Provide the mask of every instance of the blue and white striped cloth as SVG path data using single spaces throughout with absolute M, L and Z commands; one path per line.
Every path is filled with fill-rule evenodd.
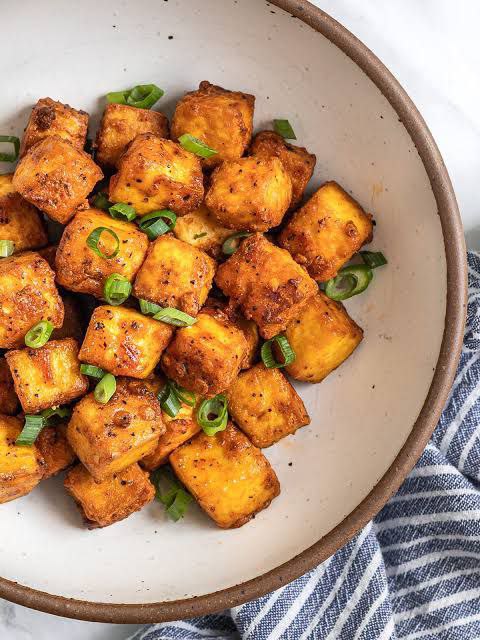
M 367 527 L 334 556 L 301 578 L 271 594 L 221 614 L 152 626 L 136 634 L 133 640 L 194 640 L 219 639 L 364 640 L 469 640 L 480 636 L 480 255 L 470 253 L 468 257 L 469 275 L 469 301 L 467 327 L 459 369 L 448 403 L 430 442 L 418 463 L 399 491 Z

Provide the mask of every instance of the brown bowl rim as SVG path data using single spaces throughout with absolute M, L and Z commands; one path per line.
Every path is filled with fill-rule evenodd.
M 379 89 L 397 113 L 415 144 L 428 175 L 437 204 L 444 238 L 447 267 L 447 301 L 445 327 L 440 353 L 431 386 L 421 411 L 407 440 L 391 466 L 363 501 L 336 527 L 316 543 L 285 563 L 267 573 L 241 584 L 207 595 L 174 601 L 143 604 L 112 604 L 71 599 L 32 589 L 0 577 L 0 596 L 10 601 L 51 614 L 82 620 L 115 623 L 143 623 L 168 621 L 193 617 L 236 606 L 281 587 L 319 564 L 344 545 L 379 512 L 391 495 L 395 493 L 422 453 L 437 423 L 451 387 L 461 351 L 467 303 L 467 272 L 464 233 L 452 185 L 440 153 L 424 120 L 407 94 L 394 77 L 376 56 L 348 30 L 327 14 L 306 0 L 269 0 L 271 4 L 284 10 L 310 26 L 332 42 L 360 67 Z

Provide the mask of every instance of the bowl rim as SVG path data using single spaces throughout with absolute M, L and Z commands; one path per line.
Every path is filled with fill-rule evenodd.
M 392 464 L 376 485 L 358 506 L 337 526 L 313 545 L 273 570 L 241 584 L 206 595 L 173 601 L 143 604 L 116 604 L 86 601 L 68 598 L 33 589 L 0 577 L 0 596 L 12 602 L 48 613 L 81 620 L 115 623 L 136 623 L 161 622 L 193 617 L 236 606 L 279 588 L 321 563 L 345 544 L 379 512 L 392 494 L 396 492 L 422 453 L 437 423 L 451 387 L 461 352 L 467 304 L 467 268 L 464 232 L 452 184 L 439 151 L 425 122 L 409 96 L 382 62 L 355 36 L 329 15 L 306 0 L 269 0 L 270 4 L 284 10 L 316 30 L 344 52 L 374 83 L 397 113 L 414 143 L 427 173 L 437 205 L 443 234 L 447 267 L 447 298 L 445 324 L 441 347 L 432 382 L 423 406 L 409 436 Z

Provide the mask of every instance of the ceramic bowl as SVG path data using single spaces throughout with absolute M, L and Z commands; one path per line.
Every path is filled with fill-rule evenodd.
M 383 505 L 415 463 L 433 430 L 449 390 L 460 350 L 466 299 L 465 253 L 462 229 L 450 181 L 432 137 L 412 102 L 381 62 L 351 34 L 325 14 L 303 0 L 201 0 L 159 0 L 66 2 L 26 0 L 2 7 L 3 32 L 10 46 L 4 47 L 0 66 L 4 80 L 0 113 L 0 132 L 20 135 L 34 101 L 46 95 L 91 112 L 94 130 L 107 92 L 153 81 L 167 91 L 159 106 L 170 115 L 178 98 L 204 80 L 257 95 L 255 128 L 270 126 L 272 118 L 289 118 L 300 142 L 319 158 L 310 191 L 329 178 L 338 181 L 374 215 L 377 224 L 372 246 L 386 254 L 390 265 L 378 270 L 367 293 L 347 302 L 348 311 L 365 330 L 365 340 L 352 358 L 320 385 L 297 386 L 312 418 L 311 425 L 265 451 L 281 481 L 282 495 L 251 522 L 239 530 L 220 531 L 195 506 L 181 523 L 168 522 L 159 503 L 104 530 L 86 531 L 59 478 L 44 483 L 28 496 L 0 507 L 0 596 L 24 605 L 65 616 L 101 621 L 140 622 L 182 618 L 235 605 L 277 588 L 321 562 L 350 539 Z

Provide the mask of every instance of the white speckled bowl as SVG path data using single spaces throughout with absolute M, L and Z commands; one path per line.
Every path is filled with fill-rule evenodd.
M 28 496 L 0 507 L 0 595 L 25 605 L 66 616 L 118 622 L 159 620 L 189 616 L 239 603 L 273 589 L 311 568 L 347 541 L 383 504 L 415 462 L 434 427 L 451 382 L 460 348 L 465 306 L 465 261 L 462 229 L 449 179 L 433 140 L 413 104 L 382 64 L 344 28 L 303 0 L 278 0 L 270 4 L 256 0 L 166 0 L 51 2 L 23 1 L 2 6 L 2 27 L 6 41 L 0 65 L 4 82 L 0 112 L 0 132 L 20 135 L 33 102 L 47 95 L 91 112 L 96 126 L 106 92 L 153 81 L 167 90 L 158 107 L 171 113 L 177 99 L 204 79 L 257 95 L 255 122 L 257 129 L 269 124 L 274 116 L 291 120 L 300 143 L 317 154 L 318 162 L 311 190 L 327 179 L 336 179 L 373 213 L 377 222 L 373 247 L 384 250 L 390 265 L 377 271 L 367 293 L 347 303 L 348 310 L 365 330 L 365 340 L 351 359 L 321 385 L 299 387 L 313 423 L 265 452 L 281 479 L 282 496 L 241 530 L 220 531 L 195 506 L 180 524 L 169 523 L 158 503 L 105 530 L 85 531 L 75 507 L 58 478 L 44 483 Z

